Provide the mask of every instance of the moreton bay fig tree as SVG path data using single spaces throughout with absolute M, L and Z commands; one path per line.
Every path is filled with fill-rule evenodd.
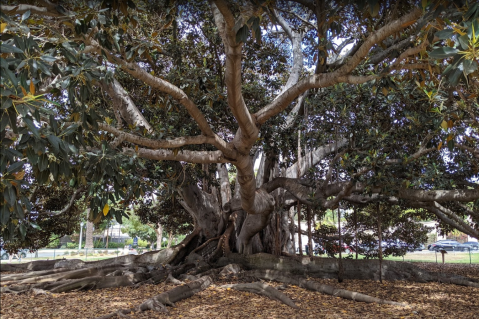
M 478 63 L 479 55 L 479 3 L 468 1 L 308 1 L 131 1 L 42 1 L 3 1 L 1 7 L 1 188 L 1 236 L 5 242 L 24 241 L 39 228 L 41 219 L 56 219 L 74 212 L 70 208 L 79 200 L 90 209 L 91 221 L 127 218 L 126 211 L 135 204 L 151 201 L 151 213 L 146 206 L 138 214 L 142 220 L 193 228 L 182 243 L 166 250 L 97 263 L 94 268 L 79 261 L 55 266 L 77 272 L 61 285 L 53 263 L 31 264 L 29 270 L 45 270 L 56 282 L 40 288 L 55 291 L 156 282 L 195 268 L 197 274 L 228 259 L 251 268 L 273 267 L 279 256 L 294 254 L 292 239 L 294 214 L 298 202 L 316 216 L 341 205 L 361 208 L 375 203 L 392 208 L 390 215 L 414 208 L 424 218 L 436 219 L 444 230 L 456 229 L 479 239 Z M 65 188 L 60 207 L 38 207 L 36 190 Z M 31 279 L 21 277 L 11 281 L 29 287 Z M 160 309 L 156 298 L 141 309 Z M 365 262 L 363 278 L 376 278 Z M 178 268 L 151 270 L 166 263 Z M 211 281 L 202 277 L 195 290 Z M 319 273 L 319 263 L 305 267 Z M 144 270 L 135 272 L 126 268 L 139 267 Z M 119 276 L 116 282 L 106 274 Z M 418 277 L 411 274 L 400 279 Z

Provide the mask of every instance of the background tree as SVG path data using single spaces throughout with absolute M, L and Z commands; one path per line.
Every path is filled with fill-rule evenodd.
M 124 220 L 122 228 L 122 233 L 127 233 L 131 238 L 137 237 L 141 239 L 145 240 L 151 245 L 157 241 L 158 234 L 155 231 L 159 228 L 155 225 L 151 225 L 143 224 L 138 216 L 131 214 L 128 219 Z M 160 242 L 160 246 L 156 247 L 159 249 L 161 248 L 161 240 Z M 160 233 L 160 240 L 162 236 Z

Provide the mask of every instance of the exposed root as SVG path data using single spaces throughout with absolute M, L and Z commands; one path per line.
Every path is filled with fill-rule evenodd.
M 230 264 L 224 267 L 223 268 L 219 274 L 221 276 L 225 276 L 225 277 L 234 275 L 238 274 L 241 270 L 242 269 L 240 265 L 236 264 Z
M 195 253 L 200 250 L 207 246 L 210 242 L 220 239 L 221 236 L 217 236 L 219 237 L 215 237 L 208 240 L 204 243 L 198 247 L 194 249 L 191 253 Z
M 166 283 L 172 283 L 176 285 L 181 285 L 185 283 L 175 278 L 170 274 L 168 274 L 168 276 L 165 282 Z
M 309 290 L 316 291 L 342 298 L 351 300 L 369 303 L 373 303 L 388 304 L 398 306 L 406 306 L 405 304 L 387 300 L 378 298 L 363 294 L 343 289 L 339 289 L 332 286 L 322 284 L 302 278 L 302 277 L 293 275 L 279 271 L 273 270 L 254 270 L 250 272 L 255 277 L 267 280 L 272 280 L 290 284 L 298 285 L 298 286 Z
M 133 312 L 151 310 L 162 312 L 168 312 L 166 306 L 174 306 L 174 303 L 190 297 L 199 292 L 205 289 L 212 284 L 213 280 L 208 276 L 203 276 L 197 280 L 174 288 L 147 300 L 135 308 L 116 311 L 106 315 L 96 318 L 99 319 L 106 319 L 125 316 Z
M 471 281 L 466 278 L 465 280 L 464 277 L 459 278 L 455 277 L 450 277 L 445 275 L 441 275 L 439 276 L 438 277 L 438 281 L 442 283 L 453 284 L 472 287 L 479 288 L 479 283 L 477 282 Z
M 222 285 L 221 288 L 232 288 L 236 290 L 250 292 L 268 297 L 272 299 L 277 300 L 293 308 L 297 309 L 298 307 L 290 298 L 283 293 L 279 291 L 273 287 L 263 283 L 259 282 L 255 282 L 251 283 Z

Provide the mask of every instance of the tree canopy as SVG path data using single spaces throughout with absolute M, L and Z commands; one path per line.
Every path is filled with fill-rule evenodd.
M 198 244 L 222 234 L 229 224 L 235 229 L 234 249 L 242 254 L 270 248 L 272 239 L 280 231 L 270 227 L 274 217 L 288 221 L 287 210 L 298 201 L 319 212 L 342 205 L 365 205 L 376 202 L 416 209 L 421 215 L 438 220 L 444 229 L 456 229 L 479 239 L 479 143 L 478 119 L 479 3 L 468 1 L 351 1 L 347 0 L 245 1 L 124 1 L 120 0 L 59 2 L 46 0 L 29 2 L 11 1 L 1 5 L 1 163 L 1 237 L 6 241 L 21 240 L 40 227 L 43 215 L 54 221 L 72 212 L 72 205 L 82 194 L 95 220 L 116 218 L 120 223 L 129 205 L 153 192 L 163 200 L 168 209 L 177 202 L 191 217 L 196 233 L 201 235 Z M 63 191 L 61 205 L 40 205 L 35 190 L 52 188 Z M 228 169 L 236 174 L 235 185 L 229 184 Z M 283 235 L 280 251 L 286 249 L 288 236 Z M 259 245 L 254 237 L 263 236 Z

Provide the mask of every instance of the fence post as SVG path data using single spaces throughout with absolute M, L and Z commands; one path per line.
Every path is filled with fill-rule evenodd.
M 56 254 L 56 250 L 54 248 L 54 253 L 53 260 L 55 260 Z

